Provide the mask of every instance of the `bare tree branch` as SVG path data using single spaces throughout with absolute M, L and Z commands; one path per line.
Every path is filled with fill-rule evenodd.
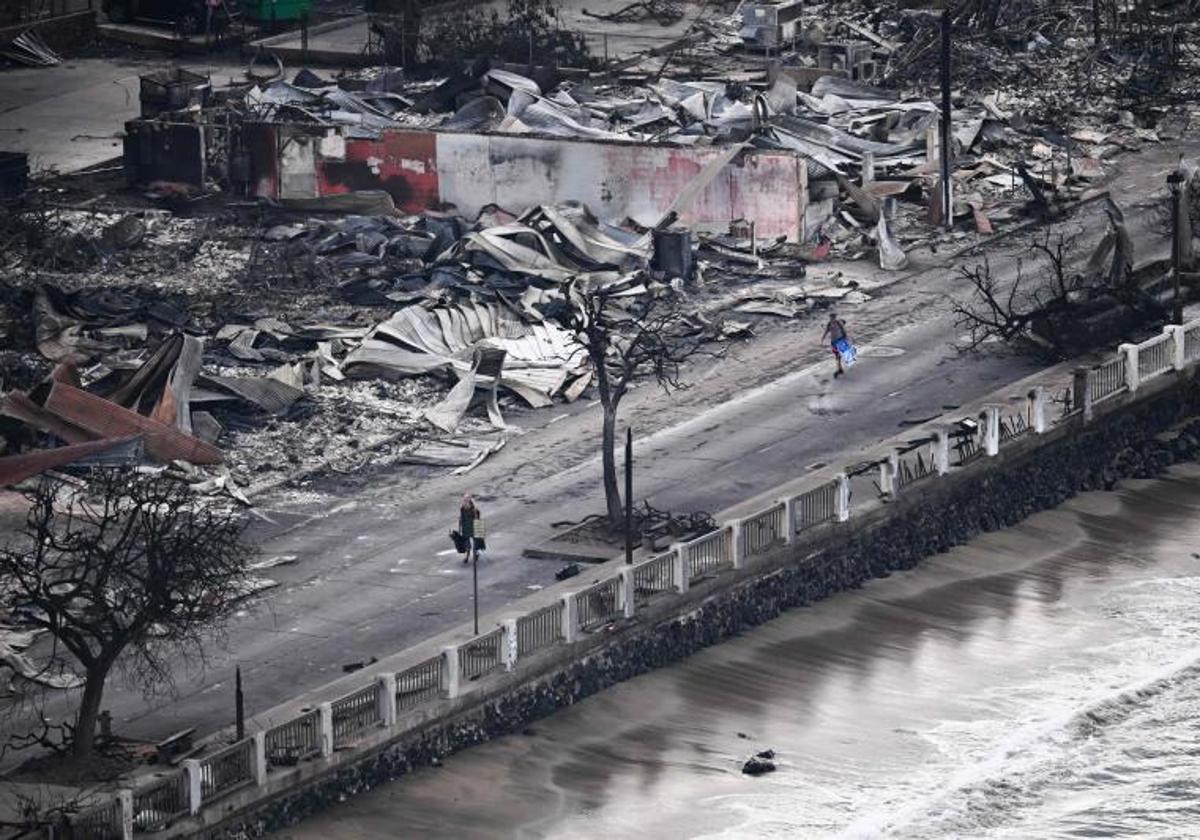
M 616 421 L 619 404 L 632 385 L 639 381 L 655 381 L 666 393 L 686 387 L 682 379 L 682 367 L 687 360 L 703 350 L 712 337 L 706 330 L 696 330 L 685 317 L 682 295 L 669 287 L 660 287 L 635 297 L 623 294 L 620 285 L 590 286 L 580 277 L 569 282 L 564 289 L 567 304 L 555 310 L 551 316 L 570 333 L 579 351 L 585 353 L 591 363 L 602 408 L 602 460 L 607 511 L 611 529 L 623 527 L 621 499 L 617 484 L 615 450 Z
M 147 693 L 170 682 L 174 664 L 186 658 L 203 661 L 203 643 L 219 632 L 246 590 L 246 560 L 254 553 L 243 541 L 244 520 L 237 514 L 198 503 L 185 486 L 169 479 L 123 470 L 103 470 L 93 473 L 83 496 L 71 499 L 63 485 L 46 479 L 27 495 L 31 504 L 24 528 L 15 541 L 0 548 L 0 578 L 9 581 L 8 598 L 13 607 L 22 610 L 30 624 L 47 632 L 69 655 L 84 672 L 84 688 L 73 731 L 63 731 L 76 759 L 88 758 L 94 748 L 96 721 L 106 680 L 115 664 Z
M 1076 239 L 1063 233 L 1053 237 L 1050 232 L 1032 239 L 1029 246 L 1033 259 L 1016 261 L 1015 275 L 1010 282 L 996 277 L 987 259 L 972 267 L 959 267 L 960 276 L 968 282 L 971 292 L 968 298 L 953 301 L 956 326 L 967 334 L 959 349 L 970 353 L 991 342 L 1022 343 L 1055 360 L 1087 348 L 1081 325 L 1088 316 L 1123 308 L 1140 322 L 1162 317 L 1162 306 L 1142 289 L 1132 276 L 1132 248 L 1119 207 L 1108 207 L 1111 227 L 1080 271 L 1073 268 Z

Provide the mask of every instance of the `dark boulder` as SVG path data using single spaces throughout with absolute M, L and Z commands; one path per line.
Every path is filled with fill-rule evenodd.
M 745 762 L 742 767 L 743 774 L 754 776 L 758 776 L 775 771 L 776 767 L 775 763 L 769 759 L 760 757 L 756 755 Z

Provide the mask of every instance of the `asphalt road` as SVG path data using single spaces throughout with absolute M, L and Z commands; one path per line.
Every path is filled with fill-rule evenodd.
M 263 556 L 295 559 L 266 573 L 281 583 L 231 626 L 225 648 L 209 650 L 205 663 L 180 662 L 175 695 L 148 699 L 114 681 L 105 698 L 119 732 L 152 740 L 189 725 L 205 732 L 229 724 L 233 716 L 233 667 L 241 664 L 250 715 L 342 675 L 342 665 L 386 655 L 471 618 L 471 576 L 447 541 L 462 491 L 474 492 L 487 518 L 490 553 L 480 567 L 481 609 L 497 608 L 553 581 L 557 563 L 521 558 L 521 550 L 551 535 L 551 522 L 576 519 L 603 510 L 597 450 L 599 407 L 581 402 L 511 417 L 526 432 L 468 476 L 393 474 L 352 490 L 319 485 L 259 509 Z M 815 464 L 835 461 L 838 453 L 892 436 L 905 418 L 925 418 L 947 406 L 974 399 L 1035 370 L 1033 362 L 1004 352 L 961 356 L 951 346 L 957 337 L 950 299 L 966 292 L 954 271 L 938 262 L 907 276 L 870 301 L 843 313 L 864 357 L 844 379 L 833 380 L 828 350 L 818 341 L 824 319 L 819 314 L 787 325 L 689 371 L 690 389 L 669 397 L 648 386 L 631 393 L 623 416 L 638 429 L 636 494 L 662 508 L 716 511 L 796 476 Z M 1019 258 L 1027 255 L 1027 239 L 1016 237 L 988 251 L 994 271 L 1012 277 Z M 1122 176 L 1128 190 L 1143 192 L 1172 157 L 1164 150 Z M 1166 248 L 1156 218 L 1146 215 L 1132 223 L 1140 255 Z M 1103 229 L 1100 209 L 1093 204 L 1066 225 L 1093 240 Z M 61 694 L 46 709 L 51 718 L 68 714 Z

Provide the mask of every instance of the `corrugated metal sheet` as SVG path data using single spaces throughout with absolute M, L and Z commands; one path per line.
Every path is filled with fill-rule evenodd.
M 96 435 L 70 422 L 37 404 L 24 393 L 12 392 L 0 399 L 0 413 L 18 420 L 46 433 L 51 434 L 63 441 L 70 444 L 84 443 L 96 439 Z
M 263 409 L 272 414 L 283 414 L 303 395 L 303 391 L 279 380 L 265 377 L 247 378 L 212 376 L 202 376 L 199 380 L 200 384 L 219 390 L 224 390 Z
M 0 485 L 12 485 L 43 472 L 83 461 L 94 460 L 99 456 L 116 454 L 120 461 L 137 458 L 140 452 L 140 437 L 99 440 L 10 456 L 0 457 Z
M 468 302 L 455 307 L 440 307 L 434 310 L 411 306 L 396 312 L 392 318 L 376 327 L 361 346 L 348 355 L 342 365 L 353 375 L 355 367 L 366 366 L 370 369 L 389 369 L 403 375 L 416 375 L 445 367 L 464 373 L 471 369 L 473 349 L 481 344 L 506 350 L 507 355 L 500 383 L 534 406 L 548 405 L 570 377 L 583 373 L 587 367 L 586 359 L 576 351 L 570 336 L 563 330 L 547 324 L 525 324 L 499 305 Z
M 182 460 L 198 464 L 214 464 L 222 462 L 222 454 L 219 449 L 162 423 L 123 408 L 103 398 L 60 382 L 55 382 L 46 401 L 45 408 L 70 422 L 102 438 L 121 438 L 143 434 L 146 450 L 161 461 Z

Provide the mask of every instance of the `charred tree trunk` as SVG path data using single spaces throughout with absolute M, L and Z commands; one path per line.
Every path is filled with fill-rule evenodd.
M 617 531 L 623 527 L 624 519 L 618 482 L 615 454 L 616 412 L 616 405 L 604 400 L 603 411 L 602 438 L 602 453 L 603 479 L 607 514 L 611 531 Z
M 87 760 L 94 752 L 96 727 L 101 705 L 106 679 L 111 666 L 111 661 L 95 663 L 86 670 L 86 680 L 76 720 L 72 743 L 72 756 L 77 760 Z
M 606 333 L 594 332 L 589 335 L 588 351 L 596 378 L 596 383 L 602 409 L 602 439 L 601 444 L 603 483 L 607 515 L 610 532 L 619 532 L 623 522 L 622 502 L 619 489 L 615 453 L 616 426 L 618 406 L 624 391 L 623 383 L 619 381 L 614 384 L 611 372 L 607 364 L 607 350 L 610 340 Z

